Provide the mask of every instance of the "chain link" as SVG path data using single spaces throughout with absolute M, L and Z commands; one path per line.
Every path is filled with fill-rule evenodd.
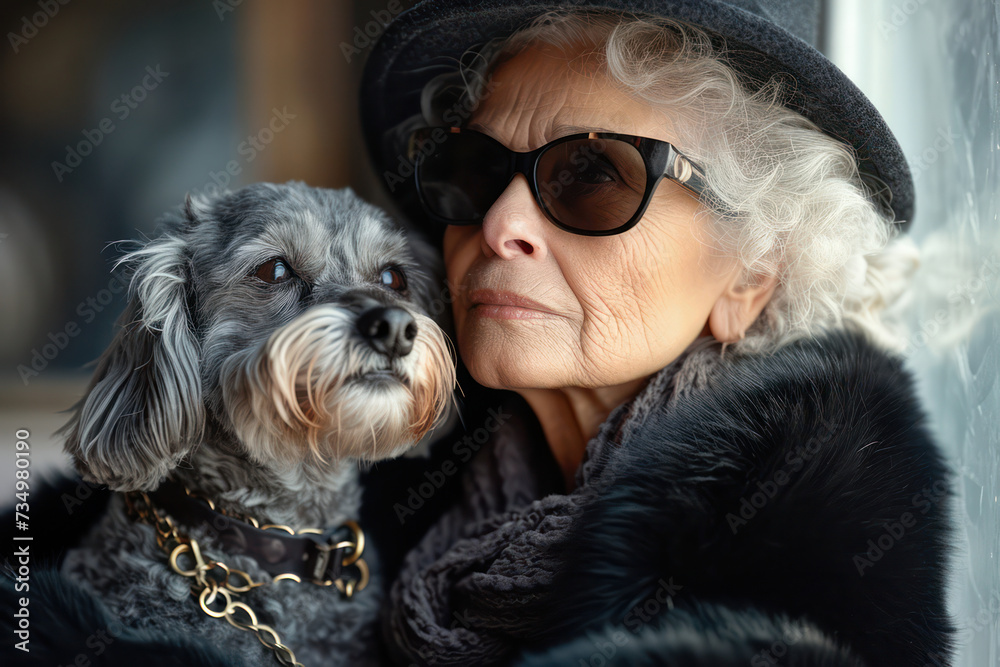
M 181 533 L 170 516 L 157 510 L 145 491 L 125 494 L 127 508 L 130 515 L 154 528 L 158 546 L 167 554 L 171 569 L 182 576 L 193 579 L 191 590 L 203 612 L 209 616 L 224 619 L 239 630 L 253 632 L 262 645 L 273 652 L 280 664 L 286 667 L 305 667 L 296 660 L 294 652 L 282 642 L 276 631 L 268 625 L 259 622 L 255 613 L 247 604 L 233 598 L 266 583 L 255 582 L 248 573 L 231 568 L 223 562 L 205 558 L 197 541 Z M 337 579 L 333 581 L 313 581 L 316 585 L 327 586 L 334 584 L 347 599 L 368 585 L 369 573 L 366 563 L 359 558 L 364 545 L 364 538 L 358 526 L 350 521 L 356 541 L 341 541 L 329 549 L 349 546 L 354 548 L 353 554 L 344 558 L 343 565 L 355 564 L 361 575 L 359 579 Z M 302 582 L 296 574 L 274 576 L 274 581 L 289 579 Z M 260 523 L 251 518 L 248 522 L 257 527 Z M 285 526 L 273 526 L 293 533 Z

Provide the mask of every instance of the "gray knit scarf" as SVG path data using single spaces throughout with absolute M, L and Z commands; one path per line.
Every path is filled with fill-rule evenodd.
M 576 486 L 569 494 L 553 493 L 552 480 L 540 480 L 533 463 L 546 443 L 526 442 L 516 418 L 496 432 L 465 468 L 462 501 L 444 513 L 406 557 L 386 603 L 384 632 L 394 659 L 404 664 L 463 665 L 491 665 L 511 658 L 512 639 L 537 626 L 537 620 L 524 613 L 524 601 L 543 594 L 560 565 L 549 554 L 550 547 L 564 540 L 576 516 L 600 489 L 614 480 L 614 464 L 608 448 L 628 447 L 629 438 L 654 411 L 669 410 L 680 397 L 708 386 L 728 358 L 721 345 L 710 336 L 697 339 L 675 360 L 653 376 L 633 399 L 615 408 L 586 447 L 583 460 L 575 475 Z

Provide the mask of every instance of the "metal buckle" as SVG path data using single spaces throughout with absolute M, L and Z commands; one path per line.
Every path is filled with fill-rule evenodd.
M 328 585 L 339 578 L 345 562 L 344 553 L 349 548 L 355 548 L 356 543 L 348 540 L 338 539 L 338 535 L 343 533 L 345 527 L 344 525 L 329 529 L 320 534 L 306 534 L 316 545 L 316 558 L 311 572 L 313 583 Z
M 317 544 L 317 554 L 312 573 L 312 578 L 314 582 L 324 583 L 336 579 L 340 576 L 343 565 L 343 552 L 350 543 L 344 542 L 333 544 L 321 545 Z

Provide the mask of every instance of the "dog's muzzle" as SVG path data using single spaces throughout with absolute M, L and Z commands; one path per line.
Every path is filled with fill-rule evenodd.
M 440 420 L 451 398 L 456 376 L 447 337 L 438 325 L 424 313 L 384 303 L 366 295 L 352 295 L 337 302 L 314 306 L 278 329 L 263 343 L 223 366 L 223 395 L 237 436 L 259 460 L 295 459 L 307 450 L 318 457 L 379 459 L 398 455 L 417 442 Z

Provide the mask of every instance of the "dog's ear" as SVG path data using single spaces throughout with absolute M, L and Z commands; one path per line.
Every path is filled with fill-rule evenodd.
M 118 323 L 119 331 L 100 359 L 89 389 L 62 430 L 68 436 L 65 446 L 84 478 L 120 491 L 154 489 L 164 477 L 201 438 L 205 421 L 201 387 L 199 346 L 194 334 L 186 297 L 190 277 L 183 229 L 151 241 L 119 260 L 132 269 L 128 303 Z M 189 201 L 185 226 L 193 223 Z

